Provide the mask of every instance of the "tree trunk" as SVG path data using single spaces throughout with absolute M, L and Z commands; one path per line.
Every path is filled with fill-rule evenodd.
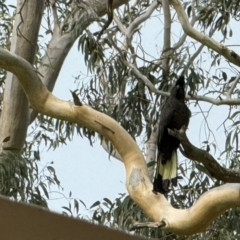
M 5 90 L 4 92 L 3 107 L 0 126 L 0 136 L 1 143 L 6 137 L 10 137 L 10 140 L 2 144 L 2 150 L 13 150 L 19 152 L 22 148 L 25 141 L 28 124 L 27 117 L 28 119 L 28 101 L 16 76 L 9 72 L 7 74 Z M 34 63 L 35 54 L 36 50 L 39 30 L 44 8 L 44 0 L 33 0 L 29 1 L 23 0 L 19 0 L 17 7 L 17 16 L 14 24 L 13 35 L 11 43 L 11 52 L 22 57 L 32 64 Z

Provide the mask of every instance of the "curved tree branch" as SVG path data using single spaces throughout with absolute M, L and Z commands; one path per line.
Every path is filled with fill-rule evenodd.
M 128 66 L 138 79 L 144 82 L 148 87 L 150 91 L 158 95 L 165 96 L 169 96 L 169 92 L 162 91 L 157 89 L 156 88 L 147 77 L 140 72 L 135 66 L 134 64 L 127 62 L 124 58 L 120 48 L 110 39 L 108 39 L 114 47 L 119 53 L 121 57 L 122 62 L 127 66 Z M 239 98 L 231 99 L 216 99 L 204 96 L 194 95 L 190 96 L 188 94 L 185 98 L 188 100 L 193 100 L 207 102 L 217 106 L 224 105 L 240 105 L 240 100 Z
M 116 24 L 121 32 L 125 37 L 123 45 L 123 51 L 128 52 L 127 51 L 129 48 L 130 50 L 132 55 L 135 55 L 134 49 L 131 42 L 133 37 L 133 34 L 139 29 L 141 24 L 145 21 L 150 18 L 150 17 L 154 11 L 159 5 L 159 2 L 156 0 L 147 8 L 147 11 L 135 18 L 127 28 L 123 25 L 118 17 L 114 14 L 114 20 Z M 122 50 L 121 50 L 118 48 L 116 48 L 116 49 L 120 54 Z
M 160 3 L 156 0 L 147 8 L 146 12 L 145 12 L 138 17 L 131 23 L 127 29 L 126 36 L 130 39 L 131 39 L 133 34 L 140 25 L 141 24 L 148 19 L 149 19 L 149 18 L 157 7 L 158 7 L 159 4 Z
M 148 87 L 150 91 L 158 95 L 165 96 L 169 96 L 169 93 L 164 91 L 158 90 L 151 82 L 148 78 L 139 71 L 135 65 L 125 60 L 125 57 L 123 56 L 122 49 L 119 48 L 115 43 L 115 42 L 110 39 L 108 39 L 114 47 L 119 53 L 121 57 L 123 63 L 127 66 L 128 66 L 138 79 L 144 82 Z M 240 105 L 240 100 L 239 98 L 233 99 L 229 98 L 225 99 L 216 99 L 209 97 L 196 95 L 192 95 L 190 96 L 186 96 L 187 101 L 188 100 L 194 100 L 198 101 L 207 102 L 217 106 L 224 105 Z M 129 32 L 120 22 L 116 16 L 115 16 L 114 20 L 115 20 L 122 33 L 127 36 L 128 36 L 127 32 Z M 186 36 L 184 35 L 183 35 L 177 44 L 173 46 L 173 49 L 175 49 L 181 45 Z M 197 17 L 193 16 L 191 23 L 188 22 L 189 24 L 188 28 L 195 29 L 191 26 L 195 24 L 196 18 Z M 187 17 L 182 6 L 180 7 L 183 11 L 184 16 Z M 157 64 L 162 64 L 162 58 L 161 58 Z M 155 2 L 150 6 L 155 7 L 156 7 Z M 203 45 L 207 46 L 204 41 Z M 203 49 L 200 47 L 199 52 Z M 195 53 L 193 57 L 197 56 Z M 151 13 L 152 9 L 148 12 Z M 214 41 L 215 43 L 220 44 Z M 206 35 L 201 34 L 204 36 Z M 198 50 L 197 53 L 198 55 Z
M 206 102 L 210 103 L 217 106 L 222 105 L 240 105 L 240 100 L 239 98 L 231 99 L 216 99 L 204 96 L 195 95 L 189 96 L 187 94 L 186 99 L 189 100 L 194 100 Z M 155 88 L 155 87 L 148 78 L 139 71 L 134 65 L 123 60 L 122 60 L 124 63 L 128 65 L 137 78 L 143 81 L 149 89 L 151 91 L 158 95 L 165 96 L 169 96 L 169 92 L 162 91 Z
M 185 33 L 189 36 L 208 47 L 223 56 L 229 61 L 234 64 L 238 66 L 240 66 L 240 56 L 232 50 L 228 49 L 225 45 L 221 44 L 213 39 L 199 32 L 195 29 L 191 25 L 185 12 L 180 1 L 178 0 L 171 0 L 170 2 L 171 4 L 174 8 L 178 16 L 180 22 Z
M 198 148 L 191 144 L 186 135 L 185 129 L 184 125 L 180 130 L 174 130 L 168 129 L 169 134 L 175 137 L 180 141 L 182 146 L 184 150 L 183 154 L 188 158 L 194 161 L 196 161 L 203 164 L 206 168 L 212 177 L 213 177 L 224 182 L 239 183 L 240 183 L 240 171 L 238 170 L 235 171 L 227 169 L 223 167 L 206 151 Z
M 77 106 L 71 103 L 60 100 L 50 93 L 42 83 L 39 77 L 33 68 L 27 61 L 0 48 L 0 67 L 10 71 L 17 76 L 26 94 L 31 105 L 36 111 L 49 116 L 79 124 L 99 133 L 101 135 L 113 143 L 123 160 L 126 170 L 126 186 L 131 197 L 145 212 L 153 221 L 160 222 L 163 230 L 171 231 L 178 234 L 182 234 L 186 235 L 196 233 L 202 231 L 216 218 L 227 209 L 235 207 L 240 207 L 240 184 L 228 184 L 215 188 L 204 194 L 200 198 L 190 209 L 174 209 L 162 194 L 154 194 L 152 191 L 152 184 L 149 179 L 145 160 L 141 152 L 136 143 L 128 133 L 114 120 L 108 116 L 95 110 L 88 106 Z
M 202 43 L 191 57 L 188 62 L 184 68 L 184 72 L 188 72 L 187 71 L 191 65 L 192 65 L 194 61 L 198 56 L 201 53 L 202 49 L 206 46 L 203 44 Z M 215 27 L 212 29 L 211 30 L 209 34 L 209 37 L 212 37 L 215 32 L 218 29 Z M 192 23 L 191 24 L 192 26 Z
M 107 0 L 98 1 L 94 0 L 88 0 L 86 4 L 81 2 L 82 6 L 86 5 L 86 8 L 89 7 L 89 11 L 83 10 L 83 7 L 78 9 L 78 14 L 74 14 L 75 17 L 69 19 L 67 25 L 71 26 L 75 25 L 74 29 L 67 31 L 63 33 L 61 24 L 55 24 L 54 29 L 53 35 L 48 45 L 48 47 L 42 61 L 42 65 L 38 69 L 39 73 L 43 76 L 42 80 L 46 87 L 47 86 L 48 90 L 52 92 L 58 77 L 60 71 L 64 61 L 77 38 L 79 37 L 83 30 L 87 28 L 96 18 L 98 16 L 100 17 L 107 13 Z M 130 0 L 114 0 L 113 3 L 113 7 L 114 9 L 128 2 Z M 29 125 L 36 118 L 37 114 L 34 110 L 29 110 Z M 75 31 L 76 27 L 80 29 L 80 31 Z

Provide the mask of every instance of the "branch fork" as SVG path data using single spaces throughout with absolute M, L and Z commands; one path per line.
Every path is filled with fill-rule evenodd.
M 43 84 L 33 67 L 24 59 L 5 50 L 0 47 L 0 67 L 16 75 L 33 109 L 38 112 L 57 119 L 66 120 L 83 126 L 97 132 L 112 143 L 122 158 L 126 171 L 126 186 L 130 196 L 143 210 L 153 221 L 158 223 L 164 221 L 165 226 L 161 226 L 163 230 L 170 231 L 177 234 L 188 235 L 204 231 L 209 224 L 221 214 L 229 208 L 240 207 L 240 184 L 236 183 L 226 184 L 213 189 L 202 195 L 194 205 L 188 209 L 177 209 L 173 208 L 163 195 L 152 193 L 153 186 L 149 178 L 149 175 L 145 160 L 141 152 L 136 143 L 128 133 L 114 120 L 108 116 L 95 110 L 90 107 L 85 105 L 79 106 L 75 106 L 54 96 Z M 191 146 L 189 142 L 182 134 L 176 132 L 176 137 L 180 139 L 184 150 L 188 153 L 187 148 L 192 148 L 194 159 L 200 162 L 202 157 L 207 156 L 202 161 L 203 164 L 212 157 L 204 151 Z M 210 161 L 215 166 L 219 167 L 219 164 Z M 114 134 L 102 125 L 106 126 L 116 134 Z M 203 151 L 204 155 L 200 153 Z

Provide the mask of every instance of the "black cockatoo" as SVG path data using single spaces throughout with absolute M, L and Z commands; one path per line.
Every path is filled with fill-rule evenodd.
M 178 163 L 177 150 L 180 144 L 178 139 L 168 134 L 168 129 L 180 129 L 183 125 L 188 126 L 191 113 L 185 103 L 185 85 L 184 76 L 180 76 L 171 90 L 170 95 L 163 107 L 161 112 L 159 130 L 158 140 L 157 167 L 154 181 L 153 186 L 153 192 L 159 192 L 164 194 L 170 191 L 169 189 L 170 185 L 177 186 L 177 171 Z

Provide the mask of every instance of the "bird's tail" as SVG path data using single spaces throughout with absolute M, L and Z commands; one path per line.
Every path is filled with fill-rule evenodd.
M 167 160 L 163 165 L 162 160 L 160 155 L 158 160 L 157 163 L 156 175 L 154 180 L 154 184 L 153 191 L 155 192 L 159 192 L 163 194 L 164 194 L 170 191 L 169 187 L 172 185 L 175 186 L 177 186 L 177 175 L 178 159 L 177 152 L 175 149 L 172 153 L 171 159 Z

